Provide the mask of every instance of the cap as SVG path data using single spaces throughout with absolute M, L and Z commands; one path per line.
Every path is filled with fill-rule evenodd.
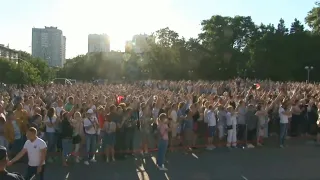
M 0 146 L 0 161 L 6 159 L 7 157 L 7 150 L 4 146 Z
M 91 114 L 94 113 L 92 109 L 88 109 L 87 113 Z

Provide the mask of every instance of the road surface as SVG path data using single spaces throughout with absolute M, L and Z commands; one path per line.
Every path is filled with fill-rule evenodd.
M 319 167 L 320 157 L 318 154 L 320 148 L 307 142 L 305 139 L 292 139 L 287 141 L 289 146 L 281 150 L 277 145 L 274 140 L 266 142 L 266 146 L 260 148 L 250 149 L 234 149 L 218 148 L 212 151 L 198 150 L 194 153 L 186 154 L 179 152 L 168 153 L 166 168 L 167 167 L 169 171 L 163 172 L 159 171 L 156 166 L 154 157 L 145 158 L 139 157 L 134 157 L 110 163 L 106 163 L 101 160 L 96 163 L 87 166 L 82 163 L 77 164 L 75 163 L 64 169 L 59 163 L 49 164 L 46 167 L 45 180 L 136 180 L 163 180 L 167 179 L 174 180 L 246 180 L 271 180 L 276 179 L 305 180 L 320 179 Z M 8 169 L 17 172 L 24 173 L 26 165 L 22 164 L 16 164 Z

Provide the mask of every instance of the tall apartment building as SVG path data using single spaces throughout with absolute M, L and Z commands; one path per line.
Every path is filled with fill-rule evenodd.
M 18 57 L 19 53 L 18 51 L 13 49 L 9 48 L 9 44 L 8 46 L 4 46 L 4 44 L 0 44 L 0 58 L 5 58 L 11 60 L 16 60 L 20 57 Z
M 37 57 L 38 57 L 47 61 L 49 66 L 56 66 L 61 67 L 63 66 L 65 62 L 66 48 L 66 38 L 63 34 L 61 30 L 60 30 L 56 27 L 47 27 L 43 28 L 33 28 L 32 31 L 32 56 Z
M 88 53 L 97 52 L 110 52 L 110 39 L 108 35 L 104 34 L 89 34 L 88 37 Z
M 131 45 L 132 51 L 138 54 L 148 51 L 150 47 L 149 46 L 149 41 L 154 41 L 153 37 L 146 34 L 140 34 L 138 35 L 134 35 L 131 42 L 127 42 L 127 45 Z

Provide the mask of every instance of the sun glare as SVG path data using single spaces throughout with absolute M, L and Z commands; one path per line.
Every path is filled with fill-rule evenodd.
M 85 0 L 81 1 L 75 0 L 70 0 L 64 1 L 60 0 L 61 8 L 60 19 L 63 25 L 62 30 L 67 33 L 67 46 L 71 48 L 86 48 L 81 41 L 87 41 L 87 34 L 100 34 L 104 33 L 110 36 L 112 50 L 124 50 L 125 45 L 125 41 L 132 39 L 132 36 L 136 34 L 151 33 L 159 28 L 169 26 L 170 20 L 169 20 L 173 15 L 169 4 L 171 0 L 93 0 Z M 74 47 L 68 46 L 68 42 L 75 42 Z M 163 13 L 164 10 L 167 13 Z

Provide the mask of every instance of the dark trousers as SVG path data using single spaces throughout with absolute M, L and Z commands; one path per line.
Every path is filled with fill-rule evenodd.
M 201 138 L 206 136 L 207 128 L 208 127 L 207 123 L 202 122 L 204 121 L 199 121 L 198 124 L 198 129 L 197 133 L 199 138 Z
M 62 152 L 62 140 L 61 133 L 57 133 L 56 137 L 57 135 L 57 139 L 56 143 L 58 152 Z
M 256 142 L 255 139 L 255 138 L 257 134 L 257 130 L 255 129 L 251 129 L 253 130 L 247 130 L 247 139 L 248 143 L 251 143 L 252 144 Z
M 292 115 L 292 117 L 290 125 L 290 136 L 297 136 L 301 133 L 298 131 L 300 130 L 302 125 L 302 121 L 300 119 L 300 115 Z
M 38 166 L 29 166 L 27 167 L 27 171 L 25 176 L 25 180 L 29 180 L 35 176 L 37 180 L 44 180 L 44 175 L 45 165 L 42 165 L 42 169 L 40 173 L 37 173 L 37 170 Z
M 116 141 L 114 149 L 115 149 L 116 156 L 121 158 L 121 156 L 122 158 L 124 154 L 123 153 L 125 150 L 125 135 L 124 131 L 119 130 L 119 131 L 116 132 Z
M 246 141 L 246 125 L 244 124 L 238 124 L 237 127 L 238 125 L 237 140 L 242 142 L 245 141 Z
M 134 133 L 135 129 L 133 128 L 126 128 L 125 131 L 125 148 L 128 152 L 126 153 L 131 154 L 132 154 L 134 143 Z

